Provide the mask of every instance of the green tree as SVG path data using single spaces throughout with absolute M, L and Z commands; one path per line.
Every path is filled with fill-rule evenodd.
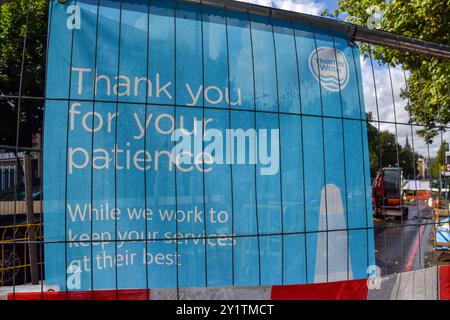
M 380 167 L 380 158 L 379 149 L 380 151 L 379 144 L 378 131 L 376 127 L 374 126 L 368 121 L 367 124 L 368 141 L 369 153 L 370 167 L 370 171 L 371 177 L 375 177 L 377 172 Z M 372 115 L 373 114 L 369 113 L 367 115 L 367 119 L 371 120 L 372 119 Z
M 437 155 L 433 162 L 432 163 L 430 168 L 431 176 L 433 179 L 437 179 L 440 177 L 441 167 L 443 165 L 446 163 L 445 158 L 445 154 L 448 150 L 448 144 L 444 141 L 443 141 L 440 146 L 438 150 Z
M 399 158 L 400 166 L 403 170 L 403 174 L 405 178 L 412 179 L 414 179 L 418 174 L 418 161 L 420 157 L 423 157 L 421 155 L 416 152 L 414 152 L 410 145 L 406 145 L 400 149 L 399 152 Z
M 13 0 L 13 1 L 0 2 L 0 97 L 0 121 L 0 144 L 15 145 L 16 141 L 16 122 L 19 103 L 18 99 L 13 97 L 19 95 L 29 97 L 43 97 L 44 88 L 46 53 L 46 44 L 48 0 Z M 21 99 L 19 121 L 20 129 L 20 146 L 27 146 L 31 145 L 32 134 L 41 128 L 43 113 L 43 104 L 42 100 Z M 22 56 L 26 34 L 26 44 L 24 56 L 22 83 L 20 83 L 22 67 Z M 27 25 L 27 12 L 29 12 Z
M 413 179 L 415 175 L 417 176 L 418 159 L 422 156 L 421 155 L 413 151 L 409 145 L 402 146 L 396 142 L 396 135 L 386 130 L 381 131 L 381 132 L 368 121 L 367 124 L 369 152 L 371 177 L 375 177 L 378 170 L 384 167 L 401 167 L 403 170 L 403 176 L 409 179 Z M 367 119 L 371 120 L 372 116 L 369 112 L 367 115 Z M 380 155 L 380 150 L 381 152 L 381 158 Z
M 410 113 L 413 120 L 425 127 L 417 132 L 428 142 L 432 142 L 433 138 L 438 135 L 442 125 L 447 125 L 450 121 L 450 87 L 449 83 L 450 65 L 449 61 L 412 54 L 406 51 L 401 51 L 379 46 L 370 47 L 370 52 L 374 58 L 394 66 L 402 66 L 405 70 L 409 70 L 408 89 L 401 94 L 410 101 L 406 108 Z M 383 12 L 377 28 L 385 31 L 392 32 L 428 41 L 444 44 L 450 44 L 450 0 L 338 0 L 338 10 L 332 13 L 324 12 L 324 15 L 336 17 L 342 16 L 345 20 L 365 27 L 375 11 Z M 369 45 L 362 44 L 361 49 L 367 56 L 369 52 Z

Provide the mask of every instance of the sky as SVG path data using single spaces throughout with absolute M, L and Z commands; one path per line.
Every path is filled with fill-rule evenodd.
M 370 111 L 375 115 L 379 114 L 379 121 L 396 122 L 408 123 L 409 116 L 405 109 L 406 101 L 400 97 L 401 90 L 405 88 L 405 76 L 401 68 L 391 68 L 392 87 L 387 67 L 379 67 L 375 64 L 374 72 L 377 91 L 377 99 L 375 99 L 374 90 L 374 79 L 370 62 L 369 60 L 361 59 L 362 72 L 365 102 L 366 111 Z M 315 15 L 319 15 L 325 9 L 331 12 L 337 9 L 337 0 L 239 0 L 239 1 L 251 3 L 304 13 Z M 388 130 L 396 135 L 400 144 L 404 146 L 408 135 L 409 145 L 413 142 L 415 151 L 427 158 L 429 153 L 431 158 L 435 157 L 441 141 L 440 138 L 436 138 L 434 143 L 428 147 L 416 132 L 417 127 L 412 127 L 408 125 L 397 125 L 390 123 L 380 123 L 380 130 Z M 450 133 L 443 137 L 445 140 L 450 141 Z M 378 113 L 377 110 L 377 102 L 378 104 Z
M 337 0 L 241 0 L 239 1 L 253 3 L 266 6 L 271 6 L 276 8 L 310 14 L 318 15 L 325 9 L 331 11 L 337 8 Z

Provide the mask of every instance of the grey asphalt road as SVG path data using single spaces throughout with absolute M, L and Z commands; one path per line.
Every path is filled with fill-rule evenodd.
M 393 217 L 388 217 L 383 220 L 375 220 L 374 227 L 376 264 L 380 267 L 382 275 L 386 275 L 401 272 L 415 270 L 425 268 L 431 266 L 433 249 L 431 238 L 433 227 L 432 209 L 424 203 L 417 204 L 408 206 L 408 217 L 402 220 L 398 220 Z

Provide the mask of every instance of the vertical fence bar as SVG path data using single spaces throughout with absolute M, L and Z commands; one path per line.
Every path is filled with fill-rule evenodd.
M 318 67 L 319 90 L 320 96 L 320 104 L 321 134 L 322 134 L 321 141 L 322 148 L 323 166 L 324 185 L 325 205 L 325 218 L 326 254 L 326 282 L 330 281 L 329 280 L 329 245 L 328 241 L 329 241 L 328 215 L 328 203 L 327 186 L 326 167 L 325 144 L 325 140 L 324 117 L 323 94 L 322 89 L 322 81 L 320 69 Z M 314 48 L 318 53 L 317 37 L 314 27 L 313 23 L 311 23 L 311 29 L 313 33 L 314 37 Z M 319 54 L 317 53 L 316 62 L 318 66 L 320 65 L 319 60 Z M 319 230 L 317 231 L 321 232 L 324 230 Z
M 281 232 L 281 283 L 284 284 L 284 237 L 285 231 L 284 233 L 283 200 L 282 175 L 282 159 L 281 144 L 278 140 L 278 149 L 280 160 L 280 166 L 279 170 L 280 174 L 279 182 L 280 194 L 280 210 Z M 277 98 L 277 122 L 279 133 L 280 140 L 281 138 L 280 108 L 279 85 L 278 65 L 276 45 L 272 14 L 269 17 L 269 22 L 271 25 L 271 29 L 273 46 L 275 62 L 275 70 Z M 271 141 L 272 145 L 275 141 Z
M 206 208 L 205 173 L 205 161 L 204 148 L 205 150 L 204 142 L 206 126 L 205 111 L 205 91 L 202 95 L 202 122 L 200 131 L 202 144 L 201 149 L 202 155 L 201 159 L 202 163 L 202 191 L 203 213 L 203 232 L 205 240 L 204 241 L 204 253 L 205 283 L 205 287 L 208 287 L 208 249 L 209 243 L 208 239 L 207 222 Z M 204 32 L 204 12 L 202 0 L 200 0 L 200 15 L 201 37 L 202 75 L 202 88 L 205 89 L 205 55 Z
M 397 122 L 397 116 L 395 99 L 394 90 L 391 72 L 391 65 L 386 63 L 389 77 L 390 88 L 391 94 L 394 113 L 394 119 L 396 150 L 396 155 L 398 175 L 398 182 L 400 191 L 399 194 L 399 199 L 400 213 L 401 225 L 400 225 L 402 236 L 401 246 L 401 250 L 402 268 L 404 268 L 404 263 L 403 259 L 404 255 L 404 219 L 402 195 L 402 176 L 403 174 L 401 166 L 400 168 L 399 145 L 398 131 Z
M 336 63 L 336 71 L 338 80 L 339 96 L 339 100 L 341 115 L 342 138 L 343 154 L 344 183 L 345 201 L 345 223 L 347 231 L 346 232 L 346 262 L 347 264 L 346 269 L 347 275 L 347 280 L 350 280 L 350 256 L 349 251 L 350 245 L 349 239 L 350 235 L 349 231 L 348 206 L 348 196 L 347 179 L 346 175 L 347 171 L 346 160 L 345 145 L 345 133 L 344 126 L 345 128 L 344 117 L 345 117 L 344 112 L 342 93 L 341 82 L 341 76 L 339 71 L 337 51 L 336 50 L 335 36 L 332 30 L 328 29 L 329 33 L 332 38 L 334 54 L 335 59 Z
M 14 209 L 13 224 L 16 225 L 17 213 L 17 208 L 18 186 L 20 177 L 19 172 L 20 164 L 19 155 L 20 133 L 20 127 L 22 95 L 23 78 L 25 65 L 25 58 L 27 43 L 28 28 L 29 14 L 29 0 L 27 0 L 26 4 L 26 8 L 25 29 L 22 47 L 22 51 L 19 84 L 18 99 L 17 110 L 16 131 L 15 159 L 16 157 L 15 167 L 14 196 Z M 16 278 L 14 275 L 13 282 L 13 296 L 15 295 L 16 287 Z M 13 256 L 16 257 L 16 242 L 14 239 L 13 246 Z M 16 261 L 14 258 L 13 263 L 13 273 L 15 274 L 16 265 Z
M 38 263 L 36 240 L 36 232 L 34 223 L 35 223 L 33 208 L 33 203 L 32 180 L 33 182 L 32 173 L 32 168 L 31 157 L 30 152 L 24 152 L 24 163 L 25 187 L 26 201 L 27 207 L 26 214 L 27 212 L 28 236 L 28 248 L 30 260 L 31 282 L 33 285 L 37 285 L 39 280 Z
M 174 129 L 178 128 L 177 127 L 177 100 L 178 96 L 177 91 L 177 0 L 173 1 L 174 5 L 174 80 L 174 89 L 175 103 L 173 108 L 174 110 Z M 179 240 L 178 242 L 179 234 L 179 225 L 177 217 L 175 215 L 175 223 L 176 237 L 175 236 L 176 245 L 176 299 L 180 301 L 179 274 Z M 175 196 L 174 194 L 175 202 L 175 212 L 178 212 L 178 198 L 177 175 L 177 170 L 175 167 L 174 174 L 174 178 Z M 173 141 L 173 147 L 175 147 L 175 141 Z
M 303 119 L 302 92 L 301 87 L 300 66 L 298 57 L 299 53 L 297 41 L 296 28 L 291 18 L 290 20 L 290 24 L 292 28 L 294 41 L 296 62 L 296 68 L 298 87 L 299 96 L 300 116 L 300 123 L 301 127 L 300 134 L 300 139 L 302 147 L 301 150 L 301 160 L 302 166 L 301 171 L 303 179 L 301 184 L 302 186 L 302 192 L 303 204 L 302 208 L 303 220 L 303 233 L 302 233 L 304 241 L 304 254 L 305 276 L 306 282 L 308 282 L 308 264 L 307 243 L 307 239 L 306 232 L 307 228 L 306 219 L 306 196 L 305 185 L 304 152 L 304 138 L 303 129 L 304 131 Z
M 261 252 L 260 235 L 260 231 L 258 203 L 257 182 L 257 163 L 254 166 L 254 172 L 255 206 L 256 222 L 257 236 L 258 258 L 258 274 L 259 284 L 260 286 L 262 281 L 261 270 Z M 250 41 L 252 56 L 252 61 L 253 83 L 253 108 L 254 106 L 253 113 L 253 127 L 256 128 L 257 119 L 256 116 L 257 111 L 256 96 L 256 88 L 254 52 L 252 25 L 252 21 L 251 16 L 249 11 L 247 11 L 247 15 L 249 24 L 250 34 Z M 257 151 L 255 145 L 255 158 L 257 158 Z M 248 151 L 251 152 L 251 150 Z

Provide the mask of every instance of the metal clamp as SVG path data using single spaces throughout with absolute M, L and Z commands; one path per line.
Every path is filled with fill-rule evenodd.
M 357 25 L 353 24 L 354 25 L 350 25 L 349 37 L 348 44 L 352 47 L 354 47 L 355 44 L 355 40 L 357 31 Z

